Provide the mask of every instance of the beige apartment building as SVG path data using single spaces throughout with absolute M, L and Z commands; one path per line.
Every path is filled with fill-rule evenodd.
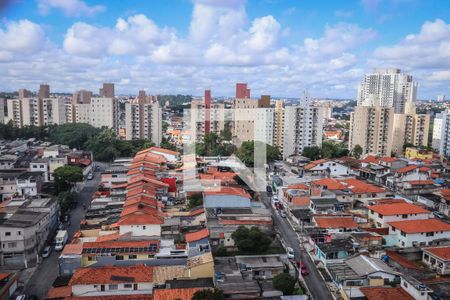
M 24 98 L 20 100 L 22 102 L 21 106 L 22 114 L 22 126 L 41 126 L 43 123 L 43 114 L 42 99 L 36 98 Z
M 190 120 L 190 128 L 196 136 L 196 142 L 202 142 L 206 133 L 206 128 L 205 124 L 206 118 L 206 110 L 205 103 L 204 99 L 196 99 L 191 101 Z M 210 133 L 214 133 L 219 135 L 221 131 L 225 129 L 226 118 L 226 114 L 225 107 L 223 103 L 211 103 L 209 112 L 210 118 Z
M 43 125 L 55 125 L 63 124 L 67 122 L 66 113 L 66 100 L 61 97 L 56 98 L 44 98 L 42 102 L 43 108 Z
M 151 98 L 141 96 L 131 102 L 125 104 L 125 136 L 126 140 L 142 139 L 146 139 L 150 140 L 157 145 L 161 144 L 162 134 L 162 110 L 157 101 L 152 101 Z
M 233 134 L 234 144 L 239 148 L 242 142 L 254 140 L 255 114 L 255 109 L 259 108 L 259 103 L 258 99 L 244 98 L 235 98 L 232 105 L 233 111 Z
M 394 109 L 391 107 L 383 107 L 379 106 L 359 106 L 355 107 L 355 111 L 351 113 L 350 121 L 349 146 L 350 151 L 357 145 L 361 146 L 363 150 L 363 154 L 375 154 L 383 156 L 390 156 L 392 149 L 392 131 L 394 123 Z
M 22 108 L 21 110 L 22 104 L 21 99 L 8 99 L 7 102 L 7 109 L 8 113 L 5 117 L 5 123 L 7 123 L 12 120 L 13 126 L 17 127 L 21 127 L 22 125 Z

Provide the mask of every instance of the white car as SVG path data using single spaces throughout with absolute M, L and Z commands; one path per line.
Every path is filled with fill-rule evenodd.
M 273 196 L 272 197 L 272 202 L 278 202 L 279 201 L 277 196 L 275 195 Z
M 46 246 L 43 251 L 42 253 L 42 257 L 45 258 L 49 257 L 51 255 L 52 249 L 50 246 Z
M 286 248 L 287 254 L 288 259 L 294 259 L 295 257 L 294 250 L 290 247 L 288 247 Z
M 283 218 L 286 218 L 287 217 L 286 212 L 281 210 L 280 212 L 280 216 Z

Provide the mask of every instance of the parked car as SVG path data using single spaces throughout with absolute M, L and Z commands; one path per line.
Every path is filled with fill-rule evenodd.
M 94 178 L 94 174 L 93 173 L 89 173 L 87 176 L 88 181 L 89 180 L 92 180 Z
M 52 249 L 50 246 L 46 246 L 43 251 L 42 253 L 42 257 L 45 258 L 49 257 L 51 255 Z
M 286 218 L 287 216 L 285 211 L 281 210 L 280 211 L 280 215 L 282 218 Z
M 303 262 L 298 262 L 298 267 L 299 271 L 302 276 L 305 276 L 309 274 L 309 271 L 306 266 Z
M 287 247 L 286 250 L 288 259 L 289 258 L 290 259 L 294 259 L 295 257 L 294 251 L 291 247 Z
M 269 186 L 266 187 L 266 192 L 268 193 L 272 193 L 272 188 Z
M 26 295 L 19 295 L 14 299 L 17 300 L 26 300 Z
M 273 196 L 272 197 L 272 202 L 278 202 L 279 201 L 277 196 L 275 195 Z
M 433 211 L 433 214 L 436 218 L 443 219 L 446 217 L 441 213 L 436 211 Z

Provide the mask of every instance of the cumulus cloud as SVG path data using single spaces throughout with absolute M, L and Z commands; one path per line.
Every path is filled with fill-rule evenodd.
M 85 15 L 88 16 L 92 16 L 98 13 L 105 11 L 106 7 L 101 5 L 97 5 L 91 6 L 87 5 L 84 1 L 80 0 L 38 0 L 38 9 L 41 15 L 48 15 L 51 9 L 59 9 L 63 11 L 66 16 L 74 16 L 76 17 Z
M 0 60 L 12 59 L 20 55 L 34 53 L 38 51 L 44 46 L 45 40 L 45 35 L 40 25 L 25 19 L 24 20 L 7 22 L 4 29 L 0 28 Z
M 194 0 L 189 30 L 186 35 L 181 35 L 174 30 L 157 23 L 143 14 L 132 15 L 126 18 L 118 18 L 116 22 L 102 27 L 89 22 L 76 22 L 67 29 L 62 46 L 53 45 L 28 57 L 0 64 L 2 75 L 0 82 L 1 86 L 21 87 L 26 83 L 50 82 L 53 90 L 70 91 L 82 88 L 95 90 L 104 80 L 119 83 L 118 90 L 131 93 L 146 87 L 153 93 L 178 93 L 201 94 L 201 89 L 207 86 L 211 87 L 216 95 L 231 95 L 235 81 L 248 81 L 255 94 L 266 93 L 282 96 L 297 96 L 302 89 L 308 88 L 313 95 L 333 97 L 356 94 L 355 86 L 364 72 L 365 60 L 359 53 L 359 46 L 376 37 L 374 30 L 347 23 L 325 25 L 322 35 L 309 37 L 294 43 L 284 41 L 287 30 L 272 14 L 249 19 L 245 9 L 245 0 Z M 41 45 L 45 42 L 45 36 L 40 28 L 41 34 L 32 34 L 40 43 L 27 39 L 29 43 Z M 0 42 L 9 30 L 6 26 L 0 34 Z M 0 50 L 4 47 L 8 43 L 0 43 Z M 34 67 L 29 71 L 31 62 Z

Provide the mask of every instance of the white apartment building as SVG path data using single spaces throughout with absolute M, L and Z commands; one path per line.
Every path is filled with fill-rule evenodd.
M 443 113 L 439 113 L 435 115 L 435 116 L 433 124 L 432 143 L 432 148 L 435 149 L 439 149 L 440 141 L 441 137 L 442 125 L 443 117 Z
M 206 133 L 205 122 L 207 113 L 204 99 L 196 99 L 191 102 L 191 109 L 189 113 L 190 123 L 190 128 L 196 136 L 196 142 L 202 142 Z M 223 103 L 211 103 L 209 111 L 210 119 L 209 127 L 210 129 L 210 133 L 214 133 L 219 135 L 221 131 L 225 128 L 226 115 L 226 111 Z
M 67 122 L 66 113 L 66 102 L 64 98 L 60 97 L 56 98 L 47 98 L 43 99 L 43 125 L 58 125 L 63 124 Z
M 288 106 L 284 108 L 283 127 L 281 131 L 282 139 L 282 143 L 279 147 L 284 159 L 292 155 L 301 155 L 304 147 L 313 146 L 322 146 L 323 124 L 323 113 L 321 107 L 312 107 L 309 103 L 305 103 L 300 106 Z
M 119 110 L 118 100 L 114 98 L 104 98 L 95 97 L 91 99 L 90 108 L 90 114 L 89 118 L 90 120 L 89 124 L 97 128 L 106 127 L 114 129 L 116 131 L 118 130 Z
M 441 155 L 450 156 L 450 109 L 447 109 L 447 110 L 441 113 L 442 118 L 441 119 L 441 124 L 439 146 L 439 154 Z
M 17 127 L 21 127 L 22 125 L 22 108 L 21 110 L 22 102 L 18 99 L 8 99 L 7 102 L 7 108 L 8 114 L 5 118 L 6 123 L 7 123 L 12 120 L 13 125 Z
M 371 106 L 378 105 L 382 107 L 393 107 L 395 113 L 405 113 L 405 105 L 407 101 L 416 102 L 417 85 L 412 76 L 402 73 L 400 69 L 377 69 L 372 73 L 366 74 L 359 86 L 357 100 L 358 106 Z
M 259 107 L 259 103 L 258 99 L 244 98 L 236 98 L 233 102 L 233 136 L 234 144 L 239 148 L 242 142 L 254 140 L 255 134 L 254 135 L 255 121 L 256 116 L 254 111 Z
M 253 114 L 254 118 L 254 140 L 262 142 L 269 145 L 273 145 L 274 137 L 274 109 L 270 108 L 257 108 Z
M 158 102 L 149 102 L 137 100 L 126 104 L 125 105 L 125 118 L 126 140 L 142 139 L 146 139 L 150 140 L 157 145 L 161 144 L 162 134 L 162 111 Z

